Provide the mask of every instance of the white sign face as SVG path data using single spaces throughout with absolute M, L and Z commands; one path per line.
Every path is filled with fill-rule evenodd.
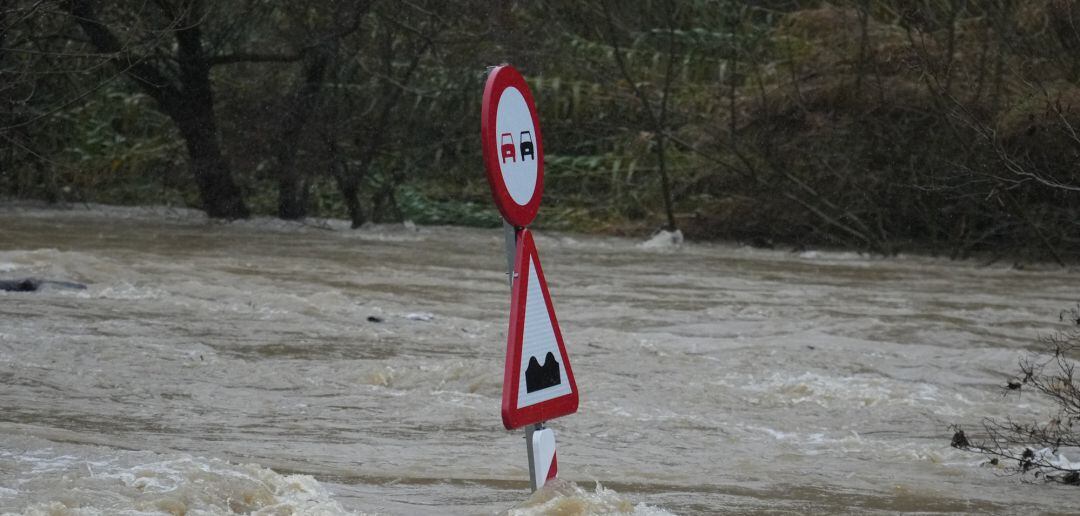
M 535 146 L 536 133 L 531 113 L 523 95 L 517 88 L 510 86 L 503 91 L 499 100 L 496 115 L 495 147 L 498 151 L 498 159 L 504 184 L 513 201 L 522 206 L 526 205 L 533 197 L 537 181 L 537 150 Z
M 530 256 L 528 271 L 528 279 L 522 341 L 517 408 L 522 408 L 572 393 L 561 354 L 543 292 L 537 275 L 534 261 Z

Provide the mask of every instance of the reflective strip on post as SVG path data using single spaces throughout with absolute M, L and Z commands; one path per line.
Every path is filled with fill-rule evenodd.
M 556 444 L 554 433 L 550 428 L 544 428 L 532 432 L 531 440 L 533 463 L 533 477 L 535 483 L 534 490 L 538 490 L 549 480 L 556 478 L 557 474 Z

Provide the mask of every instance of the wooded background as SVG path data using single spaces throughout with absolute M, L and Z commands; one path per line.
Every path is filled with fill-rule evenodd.
M 356 226 L 369 220 L 498 225 L 483 171 L 478 138 L 480 102 L 487 67 L 508 61 L 524 73 L 537 99 L 545 141 L 545 202 L 537 222 L 541 226 L 624 234 L 646 234 L 662 227 L 678 227 L 690 238 L 724 238 L 760 245 L 832 245 L 885 254 L 914 250 L 960 258 L 974 254 L 1072 262 L 1080 258 L 1080 4 L 1072 0 L 847 0 L 830 2 L 791 0 L 395 1 L 8 0 L 0 10 L 0 196 L 61 202 L 190 205 L 225 219 L 268 213 L 292 220 L 312 216 L 349 217 Z

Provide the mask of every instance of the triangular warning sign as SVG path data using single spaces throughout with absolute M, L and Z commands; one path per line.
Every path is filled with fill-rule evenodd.
M 531 232 L 525 228 L 519 232 L 512 287 L 511 312 L 507 345 L 502 404 L 502 418 L 506 429 L 512 429 L 556 418 L 576 412 L 579 400 L 577 388 Z

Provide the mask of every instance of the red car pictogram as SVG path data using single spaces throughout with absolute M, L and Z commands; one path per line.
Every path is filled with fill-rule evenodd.
M 516 151 L 512 136 L 512 134 L 507 132 L 508 133 L 502 133 L 501 138 L 501 147 L 502 163 L 505 163 L 508 157 L 512 162 L 516 162 Z

